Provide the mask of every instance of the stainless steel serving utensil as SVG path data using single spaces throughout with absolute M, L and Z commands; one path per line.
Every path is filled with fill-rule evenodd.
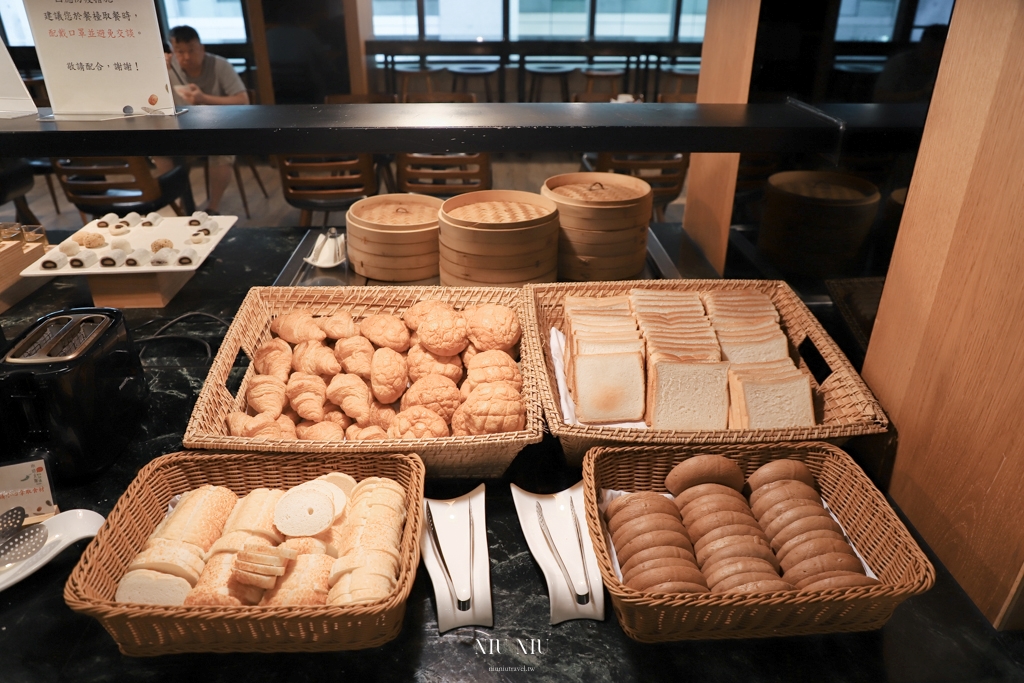
M 456 606 L 459 611 L 468 611 L 470 608 L 470 600 L 465 601 L 458 599 L 452 578 L 442 551 L 440 542 L 438 537 L 430 504 L 426 502 L 426 514 L 428 525 L 429 536 L 453 600 L 456 602 Z
M 473 577 L 475 568 L 474 545 L 474 537 L 475 535 L 472 499 L 467 500 L 469 518 L 469 579 L 470 601 L 467 601 L 467 609 L 469 609 L 473 598 Z
M 0 544 L 5 542 L 22 528 L 26 516 L 26 512 L 24 508 L 20 506 L 16 506 L 3 513 L 0 517 Z
M 589 602 L 589 594 L 582 595 L 577 592 L 567 569 L 562 559 L 544 518 L 542 507 L 539 501 L 536 504 L 536 511 L 540 527 L 556 561 L 563 575 L 570 590 L 576 598 L 577 603 L 582 604 Z
M 27 559 L 39 551 L 45 544 L 48 537 L 48 528 L 40 523 L 25 528 L 18 532 L 11 538 L 0 545 L 0 566 L 2 566 Z
M 590 599 L 591 584 L 587 567 L 587 558 L 584 551 L 584 546 L 582 534 L 578 518 L 574 508 L 573 500 L 570 494 L 569 502 L 570 504 L 570 510 L 576 533 L 579 546 L 581 561 L 584 573 L 584 578 L 587 588 L 587 593 L 583 596 L 576 594 L 577 602 L 582 605 L 589 603 Z

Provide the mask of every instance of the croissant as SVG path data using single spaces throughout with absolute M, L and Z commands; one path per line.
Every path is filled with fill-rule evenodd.
M 370 379 L 370 367 L 374 349 L 373 344 L 363 336 L 353 336 L 337 343 L 334 350 L 335 356 L 341 363 L 342 367 L 346 373 L 354 374 L 365 379 Z
M 377 426 L 387 432 L 397 412 L 390 405 L 384 404 L 375 399 L 370 402 L 369 410 L 366 416 L 359 424 L 364 427 Z
M 343 412 L 361 424 L 369 417 L 371 398 L 370 391 L 363 379 L 353 374 L 340 374 L 335 376 L 327 390 L 327 398 L 333 403 L 341 407 Z
M 281 439 L 297 439 L 296 430 L 296 424 L 286 415 L 282 415 L 278 417 L 276 421 L 281 429 Z
M 264 413 L 251 417 L 241 412 L 234 412 L 226 416 L 230 435 L 249 438 L 260 437 L 271 439 L 282 439 L 280 426 L 275 419 Z
M 355 324 L 349 311 L 343 310 L 332 316 L 315 318 L 314 320 L 318 326 L 322 329 L 329 338 L 339 340 L 348 338 L 359 334 L 358 328 Z
M 315 422 L 302 422 L 296 426 L 296 432 L 299 439 L 304 440 L 331 441 L 345 439 L 345 431 L 339 424 L 329 421 Z
M 272 419 L 277 420 L 288 401 L 285 393 L 286 383 L 274 375 L 254 375 L 250 381 L 247 393 L 247 403 L 258 413 L 268 413 Z
M 295 344 L 310 340 L 321 341 L 327 337 L 324 331 L 317 325 L 309 311 L 291 311 L 275 318 L 271 323 L 271 331 L 289 343 Z
M 363 427 L 359 426 L 357 423 L 353 423 L 347 427 L 345 431 L 346 435 L 346 439 L 351 440 L 355 440 L 358 434 L 362 431 Z
M 318 422 L 323 420 L 324 414 L 323 406 L 326 394 L 326 386 L 323 380 L 318 375 L 296 372 L 291 375 L 286 388 L 286 393 L 291 406 L 302 418 Z
M 272 375 L 278 378 L 283 382 L 287 382 L 291 371 L 292 353 L 292 348 L 284 339 L 276 338 L 259 347 L 255 352 L 253 362 L 256 372 L 262 375 Z
M 324 421 L 330 421 L 339 424 L 343 429 L 347 429 L 352 424 L 352 420 L 336 405 L 327 401 L 324 405 Z
M 341 372 L 341 364 L 335 357 L 334 352 L 320 341 L 310 340 L 296 344 L 292 357 L 292 369 L 298 372 L 319 375 L 328 375 L 332 376 Z
M 389 438 L 386 431 L 375 425 L 370 426 L 362 429 L 353 437 L 357 440 L 377 440 Z

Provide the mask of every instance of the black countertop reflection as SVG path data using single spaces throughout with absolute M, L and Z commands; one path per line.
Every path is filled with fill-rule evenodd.
M 263 681 L 586 681 L 822 681 L 966 682 L 1024 680 L 1024 637 L 994 632 L 933 555 L 939 577 L 932 591 L 902 604 L 884 629 L 865 633 L 750 640 L 700 641 L 647 646 L 628 640 L 619 627 L 607 599 L 606 621 L 576 621 L 550 626 L 545 583 L 520 531 L 509 489 L 510 482 L 536 492 L 562 490 L 580 479 L 580 471 L 566 468 L 557 441 L 550 438 L 523 451 L 502 480 L 488 480 L 487 517 L 495 628 L 464 628 L 438 635 L 432 591 L 426 571 L 419 571 L 410 596 L 403 631 L 396 640 L 376 650 L 315 654 L 178 655 L 146 659 L 122 657 L 108 634 L 92 619 L 72 612 L 63 602 L 63 586 L 87 542 L 80 541 L 30 578 L 0 594 L 0 681 L 7 683 L 67 681 L 177 680 L 257 683 Z M 57 501 L 63 509 L 86 508 L 107 514 L 140 468 L 157 456 L 181 449 L 181 437 L 210 364 L 199 344 L 164 342 L 149 344 L 144 361 L 151 391 L 148 416 L 133 446 L 106 473 L 88 482 L 56 487 Z M 250 286 L 271 284 L 303 232 L 290 229 L 240 229 L 232 231 L 166 309 L 128 311 L 133 330 L 155 317 L 166 321 L 193 310 L 231 318 Z M 89 305 L 88 292 L 80 278 L 58 278 L 0 317 L 8 339 L 44 313 L 73 305 Z M 475 480 L 427 480 L 427 496 L 446 499 L 467 492 L 480 483 Z M 224 330 L 218 323 L 200 318 L 184 322 L 177 331 L 204 337 L 215 347 Z M 529 648 L 531 639 L 540 641 L 540 650 L 524 655 L 519 640 Z M 490 640 L 496 640 L 501 651 L 492 653 Z

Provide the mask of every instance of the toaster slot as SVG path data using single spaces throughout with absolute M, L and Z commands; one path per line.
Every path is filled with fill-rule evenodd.
M 69 361 L 83 354 L 111 323 L 111 318 L 100 314 L 74 314 L 55 317 L 42 323 L 9 352 L 5 358 L 5 362 L 19 364 L 33 364 Z
M 47 321 L 31 333 L 8 354 L 6 360 L 22 361 L 36 356 L 48 348 L 51 344 L 68 326 L 74 319 L 70 316 L 58 316 Z
M 98 315 L 91 315 L 78 320 L 64 333 L 59 338 L 46 355 L 52 359 L 70 359 L 76 357 L 88 347 L 92 339 L 100 333 L 109 323 L 109 317 Z

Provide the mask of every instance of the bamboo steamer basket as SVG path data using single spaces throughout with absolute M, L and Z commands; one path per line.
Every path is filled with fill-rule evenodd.
M 446 271 L 442 262 L 439 275 L 441 286 L 451 286 L 468 287 L 479 286 L 482 284 L 475 281 L 466 280 L 450 273 Z M 540 283 L 549 283 L 556 282 L 558 278 L 558 272 L 556 267 L 550 271 L 540 276 L 529 280 L 522 280 L 518 281 L 519 284 Z M 498 286 L 494 283 L 483 283 L 483 286 Z
M 632 277 L 642 271 L 646 258 L 647 227 L 652 208 L 653 194 L 650 184 L 639 178 L 615 173 L 570 173 L 547 178 L 541 189 L 541 194 L 558 204 L 560 217 L 559 277 L 568 280 L 612 280 Z
M 832 172 L 792 171 L 772 175 L 768 181 L 765 197 L 765 205 L 758 241 L 758 249 L 768 257 L 784 273 L 814 277 L 850 275 L 855 273 L 861 261 L 866 241 L 878 210 L 880 195 L 874 184 L 856 177 Z
M 408 193 L 406 194 L 389 194 L 373 196 L 357 201 L 349 208 L 346 219 L 348 225 L 356 225 L 362 228 L 378 231 L 406 231 L 437 227 L 437 212 L 443 203 L 440 199 L 431 196 Z
M 353 271 L 370 279 L 394 282 L 405 282 L 435 277 L 438 273 L 438 238 L 437 213 L 442 203 L 438 198 L 413 194 L 391 194 L 371 197 L 355 202 L 347 213 L 348 257 Z
M 481 191 L 461 195 L 445 201 L 439 212 L 440 277 L 442 282 L 451 284 L 514 285 L 530 282 L 552 281 L 557 268 L 559 214 L 556 203 L 537 194 L 517 191 Z

